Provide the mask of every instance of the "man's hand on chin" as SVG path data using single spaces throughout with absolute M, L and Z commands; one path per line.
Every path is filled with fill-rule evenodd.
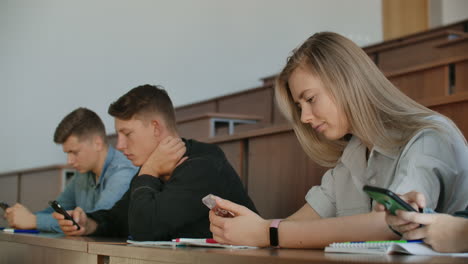
M 140 170 L 139 175 L 150 175 L 154 177 L 159 177 L 165 181 L 169 180 L 170 176 L 175 168 L 186 160 L 189 157 L 183 157 L 186 151 L 186 147 L 184 143 L 181 138 L 169 136 L 162 140 L 146 161 L 142 166 Z

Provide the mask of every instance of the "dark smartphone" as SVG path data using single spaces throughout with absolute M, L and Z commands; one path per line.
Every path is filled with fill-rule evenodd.
M 73 224 L 77 226 L 77 230 L 80 230 L 80 227 L 74 220 L 67 212 L 58 202 L 54 200 L 55 201 L 49 201 L 49 204 L 56 212 L 61 214 L 64 215 L 65 219 L 70 220 L 74 223 Z
M 4 211 L 5 210 L 10 207 L 7 203 L 1 202 L 0 203 L 0 209 L 1 207 Z
M 413 207 L 396 195 L 396 194 L 389 190 L 373 186 L 365 185 L 363 189 L 370 197 L 386 207 L 386 209 L 394 215 L 396 214 L 395 211 L 398 210 L 412 211 L 417 212 Z

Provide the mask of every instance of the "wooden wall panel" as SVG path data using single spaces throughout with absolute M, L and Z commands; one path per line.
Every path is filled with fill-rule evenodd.
M 273 92 L 271 88 L 263 89 L 255 90 L 251 92 L 247 93 L 243 93 L 238 95 L 225 97 L 220 99 L 218 104 L 220 113 L 225 113 L 240 114 L 261 116 L 264 118 L 258 123 L 265 125 L 270 125 L 272 121 L 272 114 Z
M 18 187 L 18 175 L 16 174 L 12 174 L 10 175 L 6 175 L 0 176 L 0 202 L 5 202 L 11 206 L 15 204 L 17 202 L 18 192 L 17 193 Z M 4 227 L 7 226 L 7 220 L 2 217 L 4 213 L 4 212 L 1 208 L 0 211 L 0 227 Z
M 6 175 L 0 176 L 0 201 L 5 202 L 11 205 L 12 205 L 17 202 L 18 192 L 17 193 L 18 187 L 18 175 L 16 174 L 12 174 L 10 175 Z
M 455 64 L 455 73 L 456 71 L 455 78 L 455 86 L 454 93 L 459 93 L 468 92 L 468 59 L 467 61 L 463 61 Z M 468 115 L 467 118 L 468 120 Z
M 293 131 L 256 137 L 249 140 L 248 173 L 248 192 L 257 207 L 261 216 L 267 218 L 283 218 L 289 216 L 300 208 L 305 204 L 305 195 L 312 186 L 321 184 L 321 179 L 326 169 L 317 165 L 310 160 L 301 148 Z
M 276 104 L 276 102 L 274 103 L 273 114 L 273 124 L 275 125 L 279 125 L 289 123 L 282 113 L 279 108 Z
M 443 66 L 425 70 L 401 75 L 393 77 L 389 77 L 390 81 L 403 92 L 410 97 L 415 100 L 427 98 L 437 97 L 444 96 L 448 95 L 448 66 Z
M 204 102 L 186 106 L 179 107 L 175 109 L 176 116 L 176 120 L 184 119 L 190 117 L 207 113 L 211 112 L 217 112 L 216 101 L 214 100 L 211 100 Z
M 20 183 L 20 202 L 34 212 L 48 207 L 48 201 L 55 199 L 59 195 L 61 191 L 61 169 L 51 169 L 51 170 L 39 172 L 26 173 L 21 176 Z
M 246 184 L 246 179 L 243 171 L 245 167 L 244 161 L 245 149 L 245 142 L 242 140 L 235 140 L 237 141 L 225 142 L 216 144 L 222 149 L 225 154 L 227 159 L 239 176 L 244 185 L 245 188 Z
M 422 41 L 385 50 L 379 53 L 379 61 L 378 65 L 381 70 L 386 72 L 398 70 L 417 65 L 433 62 L 441 57 L 436 51 L 443 51 L 440 49 L 436 49 L 435 45 L 443 41 L 449 40 L 449 33 L 446 34 L 439 34 L 429 39 Z M 447 48 L 446 53 L 452 48 Z
M 468 54 L 468 38 L 465 32 L 465 35 L 460 37 L 459 38 L 444 42 L 439 45 L 436 46 L 434 54 L 436 54 L 438 59 L 443 59 L 451 57 L 460 56 L 462 56 Z M 426 55 L 430 56 L 433 54 L 428 54 Z
M 203 119 L 195 120 L 188 122 L 180 123 L 176 126 L 178 126 L 178 131 L 180 136 L 189 139 L 197 139 L 209 137 L 210 133 L 210 123 L 208 118 Z
M 468 101 L 463 101 L 461 102 L 453 103 L 442 105 L 431 107 L 430 106 L 431 109 L 440 113 L 452 119 L 454 122 L 459 128 L 467 139 L 468 139 Z
M 405 0 L 382 0 L 383 30 L 384 39 L 387 40 L 418 32 L 428 29 L 429 21 L 429 5 L 428 0 L 413 0 L 409 1 Z
M 254 124 L 240 124 L 236 125 L 234 130 L 234 134 L 238 134 L 243 132 L 258 129 L 264 127 L 265 127 L 265 125 L 261 123 L 258 123 Z M 227 127 L 226 128 L 226 135 L 228 134 Z M 218 133 L 216 133 L 216 134 L 218 137 Z M 221 134 L 219 134 L 219 135 L 223 135 Z

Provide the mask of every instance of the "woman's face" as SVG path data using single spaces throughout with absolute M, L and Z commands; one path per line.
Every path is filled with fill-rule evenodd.
M 335 102 L 325 88 L 321 80 L 317 77 L 309 70 L 302 67 L 297 67 L 291 75 L 288 81 L 289 86 L 294 102 L 298 108 L 301 116 L 301 121 L 304 123 L 310 124 L 315 131 L 324 135 L 328 140 L 336 140 L 341 138 L 350 132 L 350 125 L 343 111 L 338 108 Z

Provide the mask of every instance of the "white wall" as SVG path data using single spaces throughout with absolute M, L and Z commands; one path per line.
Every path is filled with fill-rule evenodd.
M 81 105 L 96 111 L 104 120 L 108 133 L 113 133 L 113 121 L 107 114 L 108 105 L 133 87 L 147 83 L 165 85 L 176 106 L 198 101 L 260 85 L 259 78 L 279 72 L 291 50 L 315 32 L 327 30 L 335 31 L 346 35 L 362 45 L 382 41 L 381 2 L 373 0 L 289 0 L 240 0 L 230 1 L 208 0 L 163 1 L 151 0 L 1 0 L 0 5 L 0 111 L 3 122 L 0 131 L 0 172 L 65 163 L 65 156 L 51 140 L 57 123 L 68 113 Z
M 429 16 L 429 25 L 431 28 L 449 24 L 464 20 L 468 18 L 468 0 L 429 0 L 430 13 Z
M 442 17 L 441 21 L 443 25 L 450 24 L 458 21 L 463 20 L 468 18 L 468 1 L 466 0 L 440 0 L 438 1 L 442 1 L 441 6 L 442 11 L 441 13 Z

